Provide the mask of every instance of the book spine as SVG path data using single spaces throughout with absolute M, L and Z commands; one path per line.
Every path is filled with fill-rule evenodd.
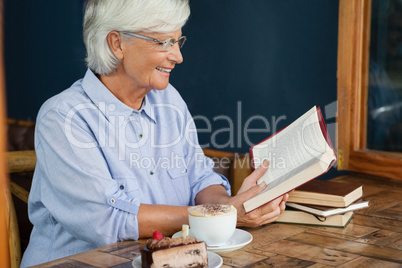
M 253 154 L 253 147 L 250 147 L 249 150 L 250 154 L 251 164 L 252 168 L 255 169 L 254 159 Z
M 332 142 L 327 129 L 325 121 L 323 117 L 322 112 L 320 108 L 321 107 L 317 107 L 317 112 L 319 123 L 322 133 L 330 148 L 334 149 Z

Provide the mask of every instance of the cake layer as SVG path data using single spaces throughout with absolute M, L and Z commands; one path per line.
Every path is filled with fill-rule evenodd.
M 198 267 L 208 267 L 208 259 L 207 248 L 205 242 L 200 242 L 198 243 L 176 246 L 169 248 L 155 250 L 151 250 L 146 247 L 141 249 L 141 253 L 142 267 L 146 268 L 150 267 L 155 268 L 163 267 L 164 268 L 169 267 L 173 268 Z

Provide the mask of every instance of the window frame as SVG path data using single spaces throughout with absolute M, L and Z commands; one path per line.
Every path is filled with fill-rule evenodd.
M 338 105 L 337 124 L 337 133 L 336 137 L 338 154 L 338 170 L 348 170 L 388 178 L 402 180 L 402 153 L 379 151 L 366 149 L 366 134 L 368 86 L 369 55 L 371 8 L 371 0 L 339 0 L 339 7 L 338 51 L 337 92 Z

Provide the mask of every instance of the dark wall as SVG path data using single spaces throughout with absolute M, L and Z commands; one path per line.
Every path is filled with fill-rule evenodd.
M 171 76 L 171 82 L 181 93 L 201 130 L 199 136 L 201 144 L 230 151 L 246 152 L 250 146 L 290 123 L 314 105 L 329 108 L 325 116 L 331 129 L 335 123 L 337 37 L 338 19 L 338 1 L 332 0 L 191 0 L 192 14 L 182 33 L 189 38 L 182 50 L 184 62 L 175 69 Z M 5 0 L 5 39 L 8 112 L 9 117 L 34 120 L 41 104 L 49 97 L 66 88 L 83 75 L 86 69 L 84 63 L 85 50 L 82 41 L 82 1 L 27 0 L 21 1 Z M 244 134 L 245 128 L 254 131 Z
M 82 31 L 83 1 L 79 0 L 60 1 L 48 0 L 22 0 L 18 1 L 10 0 L 4 0 L 4 24 L 6 81 L 7 105 L 8 116 L 13 118 L 34 120 L 41 105 L 45 100 L 67 88 L 84 74 L 86 69 L 84 61 L 85 49 L 82 39 Z
M 196 120 L 198 127 L 205 129 L 205 133 L 199 133 L 200 143 L 214 147 L 237 151 L 246 151 L 248 147 L 273 133 L 273 129 L 281 129 L 314 105 L 324 107 L 330 105 L 330 112 L 326 115 L 328 122 L 334 124 L 335 109 L 332 109 L 336 100 L 336 71 L 338 15 L 338 1 L 326 0 L 293 1 L 289 0 L 274 1 L 260 0 L 245 1 L 237 0 L 208 0 L 196 1 L 191 1 L 192 13 L 189 21 L 182 31 L 188 36 L 188 42 L 183 48 L 184 62 L 176 68 L 171 80 L 181 93 L 194 116 L 201 115 L 207 118 L 211 126 L 211 131 L 207 130 L 208 125 L 205 119 Z M 255 133 L 244 134 L 246 120 L 251 120 L 249 127 L 256 130 L 266 128 Z M 221 128 L 234 128 L 233 139 L 229 130 L 216 133 Z M 225 118 L 231 118 L 233 126 Z M 261 114 L 261 119 L 252 119 Z

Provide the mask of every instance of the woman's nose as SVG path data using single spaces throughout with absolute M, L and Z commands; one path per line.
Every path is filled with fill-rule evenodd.
M 179 64 L 183 62 L 183 57 L 180 49 L 178 43 L 177 43 L 173 45 L 169 51 L 168 59 L 175 62 L 175 63 Z

